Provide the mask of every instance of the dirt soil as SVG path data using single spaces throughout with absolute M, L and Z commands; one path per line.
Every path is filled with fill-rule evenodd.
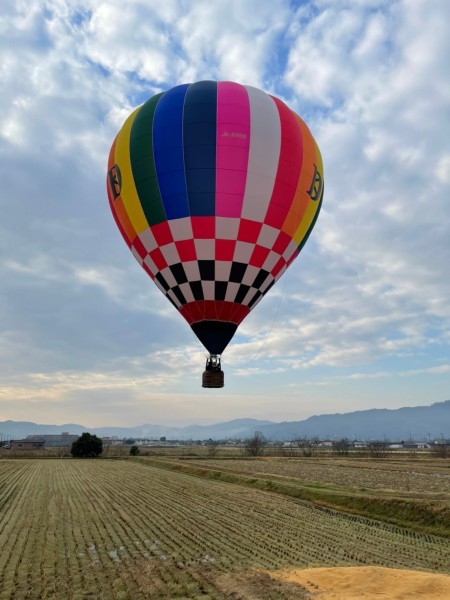
M 311 593 L 314 600 L 450 600 L 450 576 L 446 575 L 423 572 L 377 567 L 339 567 L 331 568 L 289 569 L 270 572 L 271 577 L 284 581 L 301 585 Z

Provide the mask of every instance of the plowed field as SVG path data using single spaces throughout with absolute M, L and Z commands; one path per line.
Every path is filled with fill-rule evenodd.
M 307 502 L 241 486 L 202 479 L 125 460 L 0 460 L 0 600 L 27 599 L 96 600 L 164 598 L 206 599 L 239 598 L 283 599 L 308 598 L 308 593 L 298 585 L 270 579 L 264 572 L 289 567 L 376 565 L 450 573 L 450 548 L 447 539 L 422 534 L 368 519 L 321 508 Z

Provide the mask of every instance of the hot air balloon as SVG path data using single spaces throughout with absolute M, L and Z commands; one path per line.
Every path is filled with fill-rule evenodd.
M 116 136 L 109 154 L 107 181 L 108 198 L 117 226 L 136 259 L 162 292 L 180 313 L 209 353 L 203 378 L 203 387 L 223 387 L 224 379 L 220 357 L 242 321 L 281 276 L 299 253 L 313 228 L 321 207 L 324 189 L 323 166 L 319 148 L 303 120 L 280 100 L 254 87 L 226 81 L 201 81 L 196 83 L 179 85 L 154 96 L 132 112 Z

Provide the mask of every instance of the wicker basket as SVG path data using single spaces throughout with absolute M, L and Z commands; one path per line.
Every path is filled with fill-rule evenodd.
M 220 369 L 215 370 L 204 370 L 202 378 L 202 388 L 220 388 L 224 387 L 224 372 Z

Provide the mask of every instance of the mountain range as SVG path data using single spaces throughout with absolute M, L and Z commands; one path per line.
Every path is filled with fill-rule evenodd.
M 164 436 L 168 439 L 187 440 L 219 440 L 250 437 L 255 431 L 259 431 L 269 440 L 289 441 L 300 437 L 330 439 L 346 438 L 364 440 L 387 439 L 399 441 L 412 439 L 416 440 L 450 438 L 450 400 L 426 406 L 408 407 L 397 409 L 374 409 L 342 413 L 318 415 L 299 421 L 282 422 L 278 423 L 265 420 L 251 419 L 239 419 L 208 425 L 191 425 L 183 427 L 172 427 L 149 424 L 132 427 L 107 427 L 89 428 L 82 425 L 71 423 L 60 425 L 41 424 L 19 421 L 0 421 L 0 439 L 19 439 L 29 435 L 60 434 L 64 432 L 79 434 L 88 431 L 101 437 L 116 436 L 120 438 L 157 439 Z

